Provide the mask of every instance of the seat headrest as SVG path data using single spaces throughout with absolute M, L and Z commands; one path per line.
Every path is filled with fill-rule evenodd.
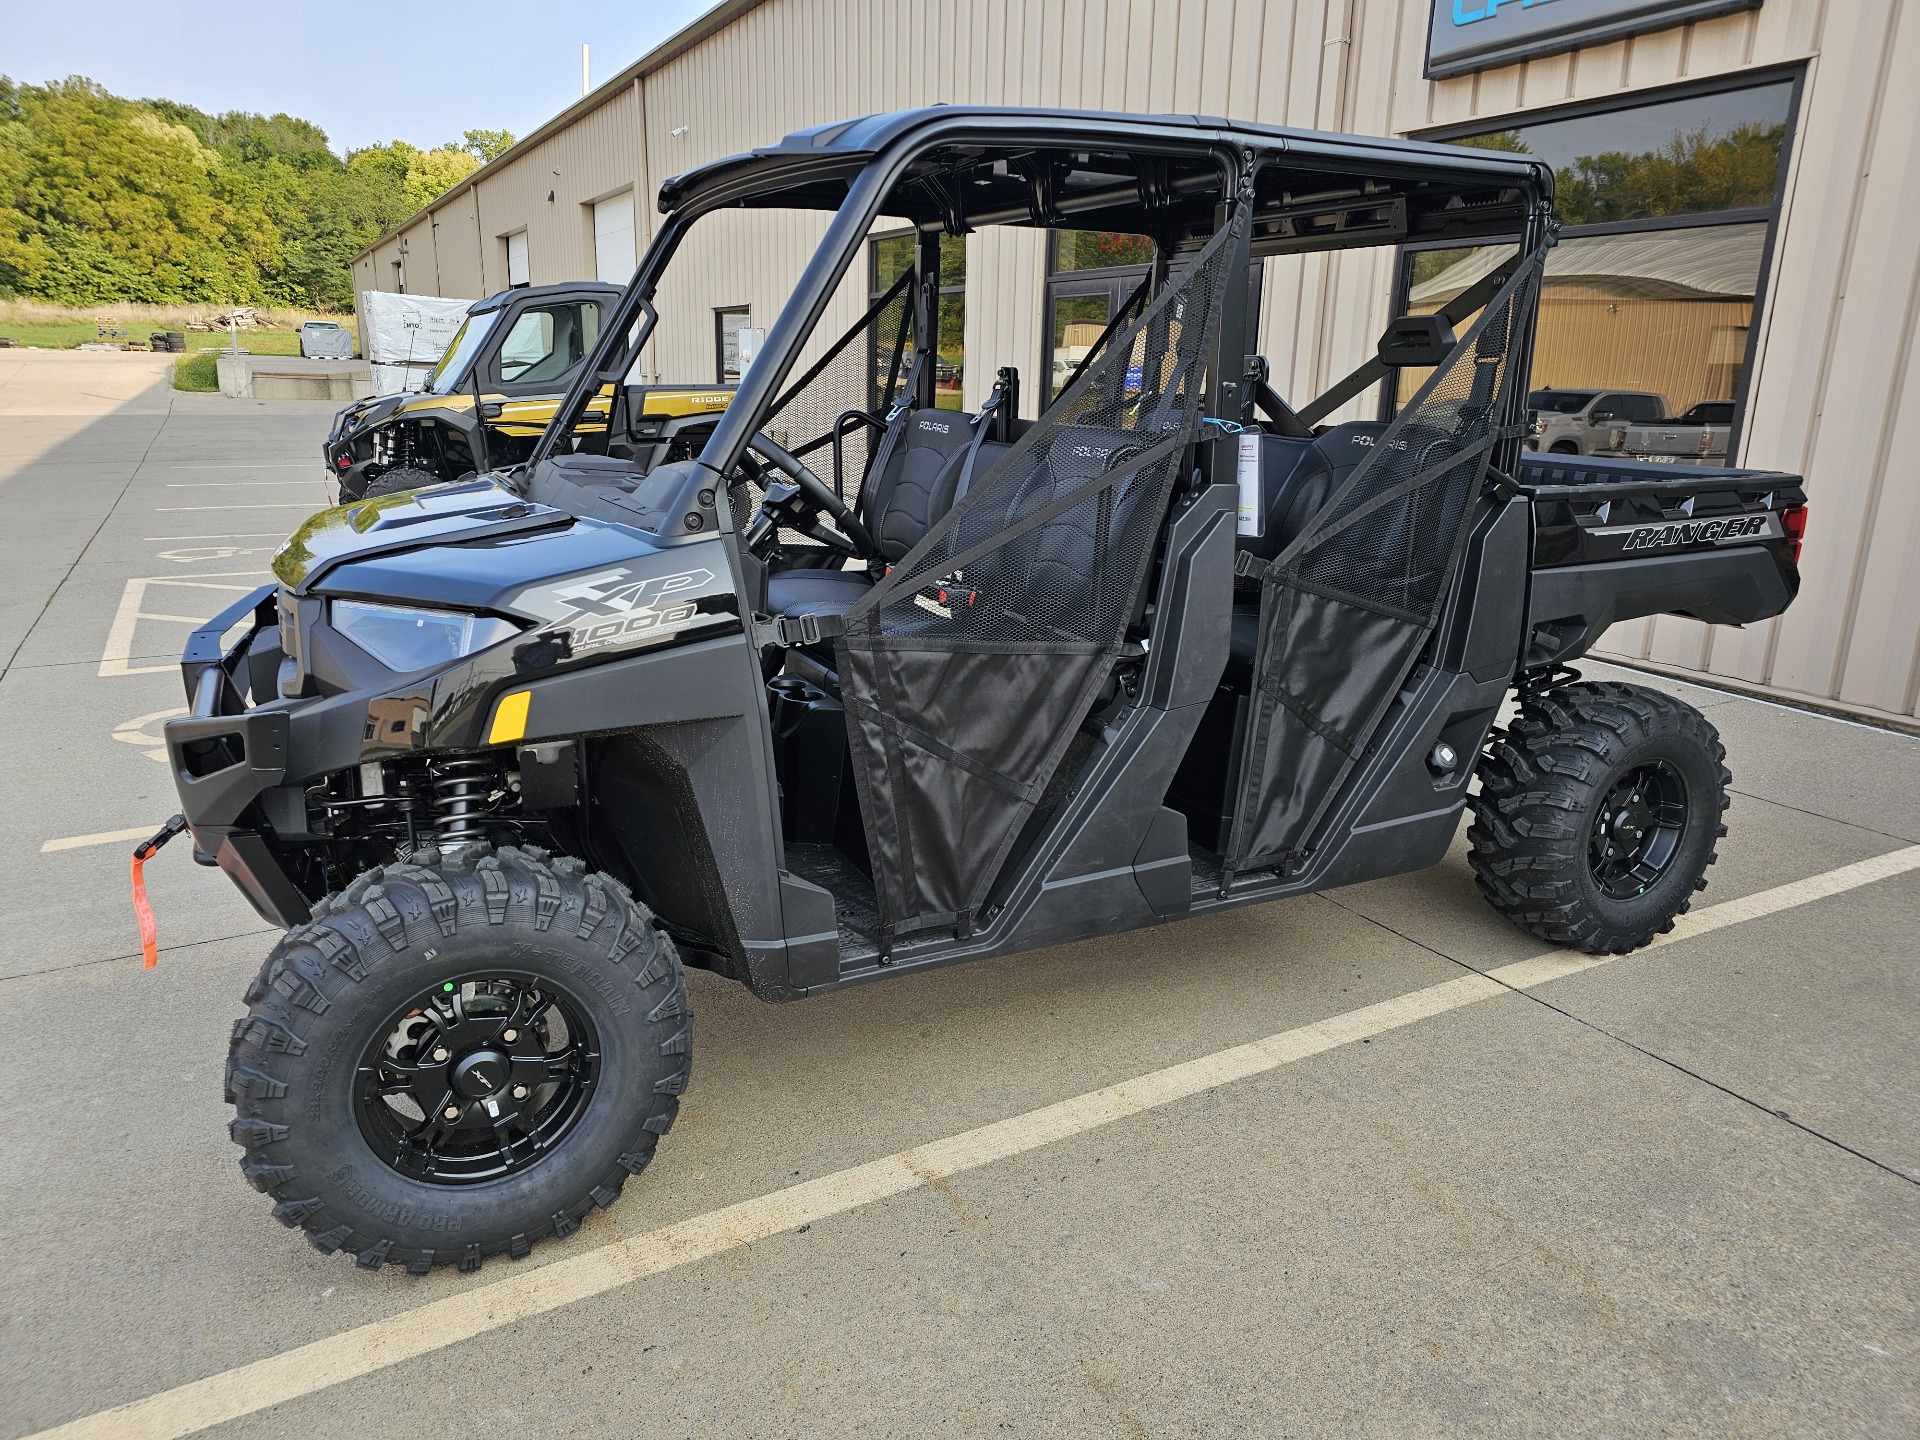
M 935 409 L 924 409 L 916 412 L 908 418 L 902 442 L 907 447 L 930 446 L 944 451 L 965 443 L 968 437 L 968 415 L 962 413 Z
M 1350 470 L 1370 457 L 1380 437 L 1387 427 L 1386 422 L 1362 421 L 1344 423 L 1330 428 L 1315 440 L 1314 446 L 1336 470 Z

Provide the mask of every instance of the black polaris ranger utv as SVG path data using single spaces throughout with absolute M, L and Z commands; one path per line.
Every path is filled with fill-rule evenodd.
M 1712 863 L 1730 776 L 1708 721 L 1655 690 L 1579 681 L 1566 667 L 1613 621 L 1665 611 L 1729 625 L 1779 614 L 1795 595 L 1804 494 L 1793 476 L 1522 453 L 1529 352 L 1552 220 L 1550 170 L 1525 156 L 1180 118 L 937 108 L 815 129 L 668 182 L 661 230 L 527 464 L 314 516 L 276 557 L 278 579 L 196 634 L 183 662 L 193 712 L 165 730 L 195 848 L 287 932 L 248 991 L 227 1071 L 244 1174 L 320 1247 L 426 1272 L 564 1236 L 649 1162 L 688 1082 L 692 1033 L 682 965 L 704 966 L 775 1000 L 1411 871 L 1439 861 L 1471 804 L 1472 869 L 1496 909 L 1551 942 L 1623 952 L 1670 928 Z M 1148 236 L 1150 271 L 1048 404 L 1021 399 L 1014 365 L 970 412 L 936 406 L 941 240 L 993 225 Z M 1394 319 L 1365 366 L 1318 397 L 1279 394 L 1257 347 L 1248 276 L 1269 257 L 1437 239 L 1493 259 L 1437 313 Z M 714 254 L 697 236 L 776 210 L 815 212 L 818 242 L 732 404 L 670 450 L 627 379 L 642 346 L 706 325 L 698 298 L 675 311 L 674 273 Z M 889 220 L 915 235 L 916 261 L 890 286 L 860 259 Z M 1375 395 L 1374 418 L 1330 421 Z
M 523 463 L 544 433 L 572 379 L 578 373 L 622 291 L 615 286 L 584 281 L 505 291 L 475 303 L 419 392 L 396 393 L 358 401 L 340 411 L 322 447 L 342 502 L 396 493 Z M 718 413 L 732 400 L 729 387 L 678 385 L 652 388 L 638 407 L 668 429 Z M 590 408 L 594 420 L 604 421 L 609 396 L 602 394 Z

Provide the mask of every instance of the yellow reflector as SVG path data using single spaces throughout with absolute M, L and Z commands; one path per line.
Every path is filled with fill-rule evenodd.
M 522 690 L 505 695 L 497 703 L 488 740 L 488 744 L 500 744 L 518 741 L 525 736 L 531 696 L 531 691 Z

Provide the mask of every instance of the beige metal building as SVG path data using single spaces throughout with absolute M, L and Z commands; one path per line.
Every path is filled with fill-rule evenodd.
M 650 198 L 667 176 L 818 123 L 938 101 L 1223 114 L 1271 123 L 1529 149 L 1557 166 L 1566 232 L 1549 272 L 1534 382 L 1633 420 L 1652 394 L 1672 416 L 1702 401 L 1731 405 L 1733 461 L 1805 473 L 1812 498 L 1800 601 L 1780 620 L 1736 631 L 1669 617 L 1617 626 L 1605 643 L 1611 654 L 1913 724 L 1920 673 L 1920 367 L 1913 364 L 1920 309 L 1920 86 L 1920 5 L 1904 0 L 1112 0 L 729 0 L 480 170 L 355 260 L 356 287 L 476 297 L 513 285 L 593 276 L 624 281 L 657 220 Z M 1051 246 L 1039 233 L 997 230 L 965 238 L 962 335 L 940 343 L 956 402 L 976 403 L 999 364 L 1019 365 L 1032 395 L 1126 292 L 1126 236 Z M 1492 259 L 1467 253 L 1402 251 L 1269 259 L 1260 283 L 1261 345 L 1284 392 L 1309 396 L 1359 363 L 1397 309 L 1434 308 Z M 677 262 L 646 368 L 659 379 L 715 383 L 735 364 L 740 333 L 770 325 L 823 223 L 816 217 L 760 225 L 716 215 Z M 836 309 L 857 315 L 874 280 L 850 275 Z

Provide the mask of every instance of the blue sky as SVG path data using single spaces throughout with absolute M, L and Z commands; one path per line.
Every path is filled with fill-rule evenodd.
M 590 44 L 592 81 L 597 86 L 713 5 L 715 0 L 471 0 L 461 4 L 351 0 L 323 4 L 210 0 L 93 0 L 80 4 L 10 0 L 0 35 L 0 73 L 34 84 L 78 73 L 130 98 L 166 97 L 208 110 L 284 111 L 319 123 L 338 151 L 396 138 L 427 146 L 456 140 L 466 128 L 504 128 L 522 136 L 580 96 L 580 44 Z

